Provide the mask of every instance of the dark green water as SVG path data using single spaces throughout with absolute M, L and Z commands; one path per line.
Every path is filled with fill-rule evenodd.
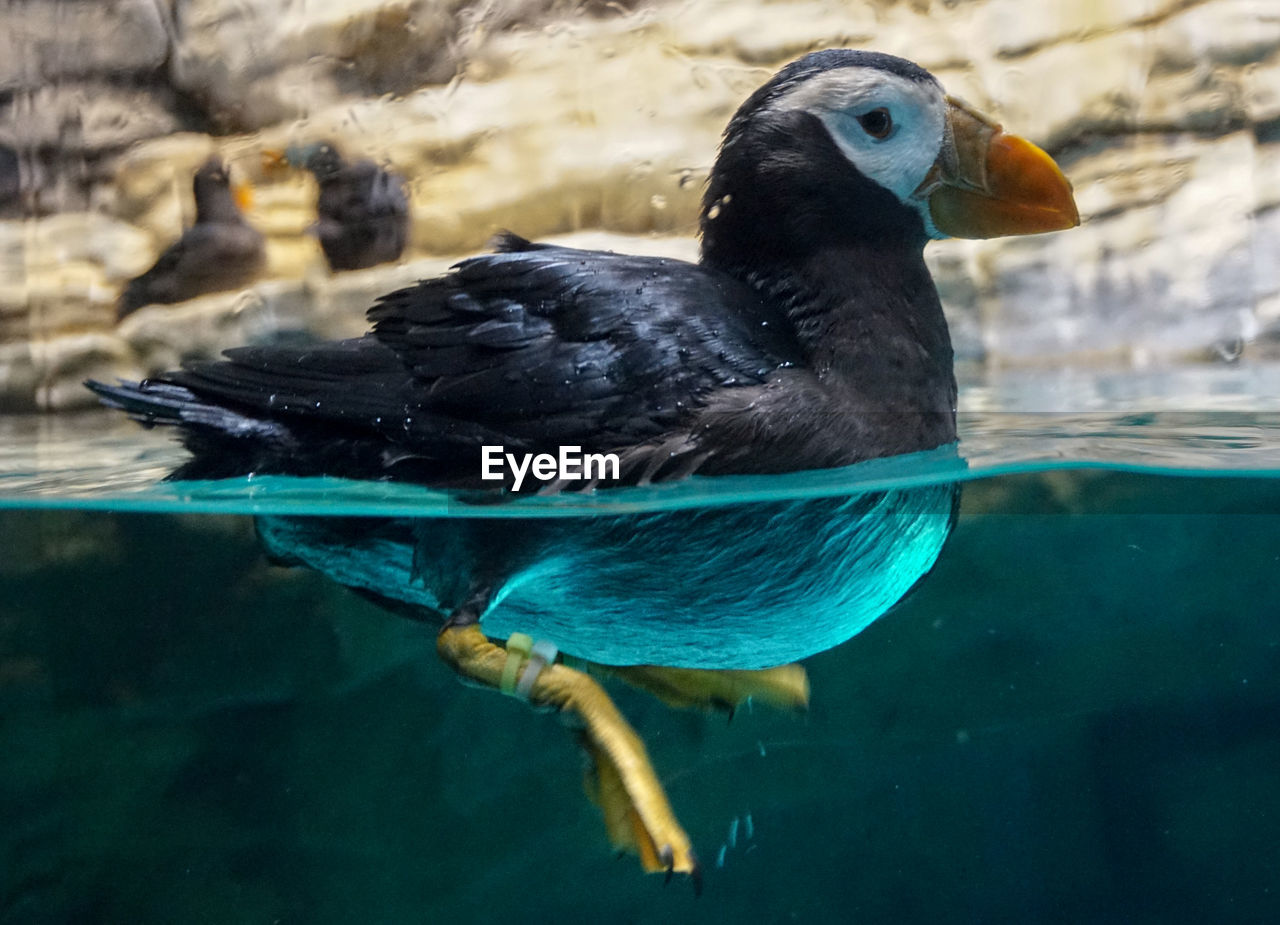
M 958 525 L 935 570 L 905 602 L 846 644 L 808 660 L 813 708 L 800 718 L 757 707 L 733 718 L 675 712 L 619 685 L 610 689 L 641 735 L 706 868 L 704 894 L 640 874 L 634 860 L 613 857 L 594 807 L 582 796 L 580 755 L 558 722 L 508 699 L 461 686 L 435 658 L 432 629 L 390 616 L 313 573 L 268 566 L 243 515 L 128 512 L 118 495 L 99 504 L 49 502 L 67 494 L 10 492 L 0 531 L 0 922 L 686 922 L 1267 922 L 1280 920 L 1280 482 L 1255 464 L 1228 478 L 1198 475 L 1182 461 L 1183 476 L 1072 468 L 1064 462 L 968 481 Z M 1200 468 L 1215 471 L 1270 445 L 1270 431 L 1224 424 L 1226 450 Z

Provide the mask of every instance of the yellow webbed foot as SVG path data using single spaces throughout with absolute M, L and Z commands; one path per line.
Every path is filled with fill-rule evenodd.
M 621 771 L 608 752 L 597 747 L 595 743 L 585 738 L 582 745 L 593 762 L 585 781 L 588 795 L 601 810 L 610 842 L 616 849 L 637 855 L 645 872 L 667 872 L 668 880 L 673 872 L 687 873 L 694 882 L 695 892 L 701 892 L 701 870 L 688 839 L 670 811 L 653 813 L 646 820 L 628 788 Z M 660 790 L 658 794 L 665 801 L 665 795 Z
M 723 709 L 731 713 L 746 700 L 753 699 L 786 709 L 803 710 L 808 707 L 809 685 L 805 669 L 796 663 L 761 670 L 715 670 L 659 667 L 647 665 L 603 668 L 608 672 L 633 686 L 647 691 L 668 705 L 679 708 Z

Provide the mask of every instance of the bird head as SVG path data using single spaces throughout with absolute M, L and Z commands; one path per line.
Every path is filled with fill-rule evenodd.
M 738 200 L 737 219 L 760 227 L 775 223 L 788 235 L 802 237 L 862 234 L 882 239 L 896 235 L 913 240 L 952 237 L 981 238 L 1062 230 L 1080 223 L 1070 184 L 1051 157 L 1029 141 L 1004 132 L 1000 125 L 945 93 L 933 75 L 907 60 L 883 54 L 842 49 L 812 53 L 787 66 L 744 103 L 728 126 L 704 205 L 704 235 L 716 236 L 720 218 L 733 218 L 731 206 Z
M 194 176 L 194 182 L 197 190 L 206 189 L 210 190 L 229 187 L 229 174 L 225 164 L 219 156 L 213 155 L 208 158 L 197 170 Z
M 325 140 L 302 145 L 292 144 L 282 151 L 272 149 L 263 152 L 263 164 L 269 171 L 277 169 L 282 165 L 309 170 L 318 180 L 323 181 L 338 174 L 345 165 L 344 159 L 334 144 Z
M 245 211 L 251 208 L 253 203 L 252 188 L 247 183 L 241 182 L 232 183 L 227 166 L 218 155 L 214 155 L 207 159 L 194 176 L 193 187 L 198 211 L 210 209 L 213 204 L 227 195 L 239 210 Z

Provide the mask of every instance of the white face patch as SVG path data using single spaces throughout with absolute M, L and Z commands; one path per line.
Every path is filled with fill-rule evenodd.
M 842 67 L 809 78 L 776 100 L 770 108 L 776 110 L 800 110 L 810 112 L 821 120 L 842 152 L 864 176 L 890 191 L 903 203 L 919 210 L 932 237 L 942 237 L 933 226 L 926 200 L 913 197 L 941 152 L 946 137 L 947 101 L 940 87 L 933 82 L 913 80 L 873 67 Z M 858 120 L 875 109 L 887 110 L 893 127 L 885 138 L 875 138 Z

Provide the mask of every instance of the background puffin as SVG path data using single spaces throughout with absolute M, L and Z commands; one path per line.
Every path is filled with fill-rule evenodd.
M 329 266 L 335 271 L 360 269 L 399 260 L 407 241 L 410 216 L 407 188 L 403 178 L 367 159 L 347 163 L 332 142 L 319 142 L 302 147 L 290 147 L 281 157 L 288 164 L 305 168 L 313 174 L 319 186 L 316 233 Z
M 207 293 L 239 288 L 253 281 L 265 264 L 264 237 L 246 221 L 233 194 L 227 169 L 221 159 L 215 156 L 208 159 L 195 174 L 193 184 L 196 213 L 195 223 L 174 243 L 165 250 L 150 269 L 127 284 L 118 302 L 117 317 L 122 319 L 143 306 L 155 303 L 176 303 Z
M 107 403 L 148 424 L 175 424 L 193 455 L 179 477 L 218 477 L 250 472 L 339 475 L 479 486 L 481 444 L 545 453 L 567 444 L 621 455 L 624 481 L 645 482 L 699 474 L 790 472 L 936 448 L 955 442 L 955 389 L 949 333 L 922 251 L 930 237 L 1031 233 L 1067 228 L 1079 222 L 1069 184 L 1046 154 L 945 95 L 934 77 L 908 61 L 876 53 L 837 50 L 811 54 L 786 67 L 747 100 L 729 123 L 705 193 L 700 264 L 539 245 L 504 235 L 495 254 L 464 260 L 450 274 L 389 294 L 369 311 L 374 331 L 358 339 L 303 348 L 243 348 L 143 383 L 89 384 Z M 445 620 L 437 645 L 444 660 L 468 678 L 505 690 L 513 677 L 530 701 L 576 713 L 595 765 L 607 826 L 615 844 L 638 851 L 647 869 L 697 873 L 697 863 L 635 736 L 590 677 L 544 658 L 539 664 L 489 640 L 530 632 L 578 656 L 620 667 L 648 663 L 694 670 L 618 669 L 672 703 L 730 705 L 752 694 L 798 705 L 807 697 L 800 668 L 753 671 L 812 654 L 845 640 L 887 610 L 931 567 L 951 527 L 956 493 L 951 485 L 860 496 L 557 523 L 544 520 L 260 518 L 259 532 L 273 556 L 317 569 L 396 611 Z

